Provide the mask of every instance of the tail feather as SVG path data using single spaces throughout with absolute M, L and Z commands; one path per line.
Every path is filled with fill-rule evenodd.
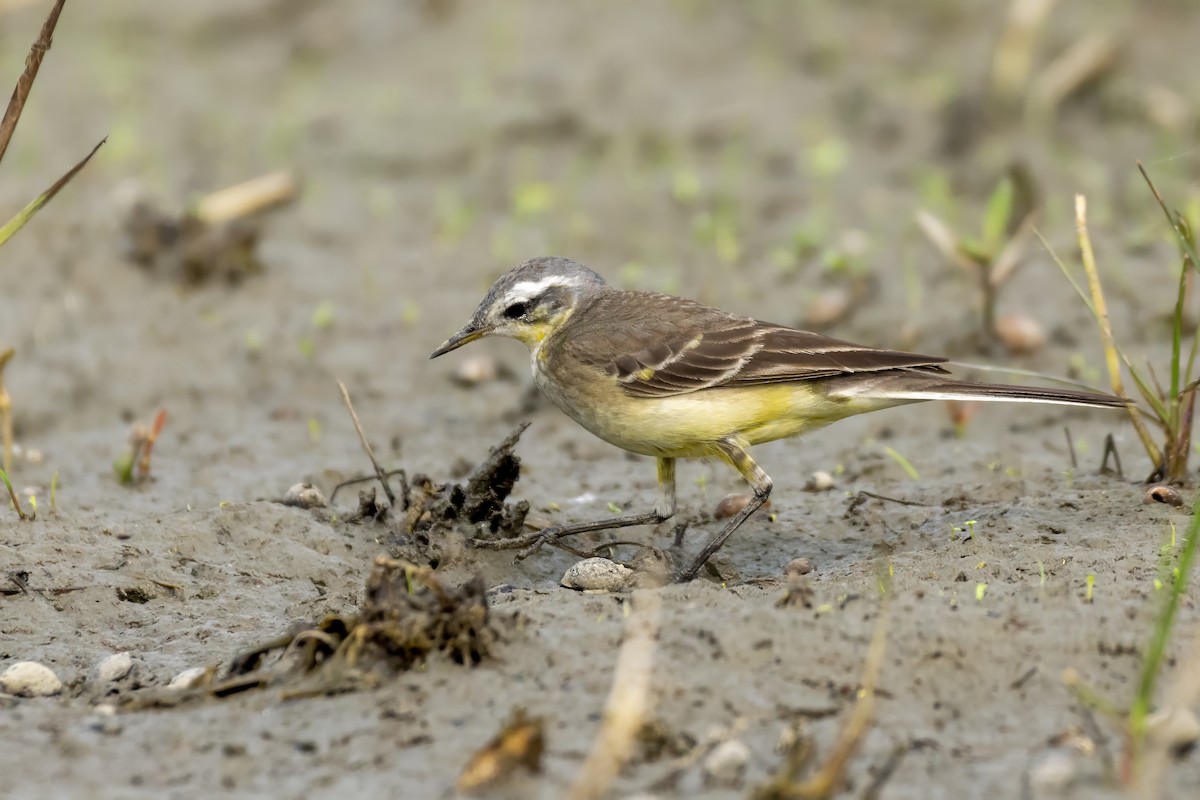
M 891 385 L 876 385 L 869 393 L 875 397 L 917 401 L 942 399 L 968 401 L 1022 402 L 1097 407 L 1123 408 L 1129 405 L 1128 401 L 1115 395 L 1077 390 L 1048 388 L 1044 387 L 978 383 L 943 380 L 917 381 L 908 380 Z

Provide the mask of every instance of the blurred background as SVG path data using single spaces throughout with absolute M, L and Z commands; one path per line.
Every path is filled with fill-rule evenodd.
M 573 556 L 550 548 L 516 565 L 508 552 L 460 551 L 438 574 L 484 572 L 504 635 L 501 658 L 472 672 L 442 661 L 368 692 L 282 702 L 274 689 L 165 713 L 100 715 L 93 702 L 117 700 L 88 676 L 113 651 L 134 652 L 142 685 L 162 685 L 183 669 L 222 663 L 280 631 L 361 607 L 364 574 L 401 523 L 348 523 L 354 489 L 324 512 L 267 503 L 304 479 L 324 490 L 368 468 L 334 381 L 344 381 L 383 466 L 457 480 L 524 419 L 517 498 L 531 501 L 531 520 L 596 519 L 646 508 L 656 489 L 652 467 L 596 439 L 531 394 L 527 352 L 513 341 L 485 341 L 431 363 L 427 355 L 463 323 L 495 277 L 532 255 L 570 255 L 622 287 L 677 292 L 760 318 L 859 341 L 1108 384 L 1095 324 L 1046 246 L 1079 277 L 1074 196 L 1082 192 L 1116 334 L 1135 364 L 1147 356 L 1165 382 L 1181 259 L 1169 226 L 1136 166 L 1140 159 L 1168 205 L 1200 224 L 1200 83 L 1194 79 L 1200 4 L 1192 0 L 595 0 L 203 0 L 69 0 L 0 173 L 0 217 L 16 212 L 107 136 L 95 159 L 0 252 L 0 363 L 15 425 L 14 485 L 41 510 L 30 525 L 0 507 L 0 561 L 11 584 L 3 658 L 47 661 L 67 683 L 68 701 L 25 704 L 13 713 L 5 788 L 33 782 L 89 796 L 221 795 L 243 785 L 259 796 L 386 796 L 401 781 L 413 796 L 444 796 L 467 760 L 521 704 L 548 721 L 546 796 L 563 796 L 602 714 L 630 596 L 575 595 L 557 586 Z M 1129 701 L 1183 513 L 1141 500 L 1150 462 L 1121 414 L 1003 405 L 978 412 L 934 403 L 848 420 L 797 442 L 771 442 L 753 455 L 776 482 L 769 513 L 757 515 L 715 558 L 728 587 L 701 581 L 665 589 L 654 690 L 663 727 L 643 744 L 660 752 L 622 778 L 631 792 L 720 731 L 748 724 L 749 782 L 762 784 L 809 727 L 823 759 L 859 686 L 885 558 L 898 595 L 877 722 L 852 769 L 857 792 L 902 763 L 886 796 L 1012 796 L 1035 755 L 1081 740 L 1105 758 L 1122 750 L 1115 725 L 1093 746 L 1091 718 L 1058 678 L 1070 666 L 1116 708 Z M 722 464 L 682 465 L 679 503 L 693 553 L 721 496 L 746 486 Z M 50 2 L 0 0 L 0 85 L 16 80 Z M 150 478 L 119 486 L 112 468 L 161 410 L 167 413 Z M 269 175 L 266 208 L 230 211 L 228 188 Z M 1090 757 L 1076 797 L 1116 796 L 1112 774 Z M 1114 434 L 1126 481 L 1098 474 L 1103 438 Z M 698 765 L 678 786 L 689 797 L 734 796 L 704 783 Z M 1195 757 L 1171 779 L 1193 794 Z M 672 526 L 629 537 L 666 547 Z M 814 600 L 783 569 L 800 560 Z M 858 504 L 860 489 L 911 502 Z M 802 491 L 820 469 L 833 492 Z M 1187 296 L 1182 317 L 1195 326 L 1196 297 Z
M 267 492 L 298 471 L 355 460 L 331 376 L 343 377 L 372 414 L 378 437 L 398 435 L 437 466 L 479 448 L 467 437 L 444 442 L 446 428 L 479 422 L 489 432 L 523 407 L 524 355 L 514 346 L 485 342 L 465 381 L 486 384 L 494 371 L 519 377 L 448 396 L 448 360 L 427 365 L 426 353 L 460 325 L 495 276 L 527 257 L 554 252 L 582 260 L 621 286 L 682 293 L 765 319 L 820 329 L 847 338 L 1102 380 L 1092 322 L 1032 230 L 1075 263 L 1073 193 L 1084 192 L 1118 330 L 1139 346 L 1165 340 L 1178 264 L 1165 222 L 1134 164 L 1142 160 L 1171 205 L 1200 217 L 1196 138 L 1200 91 L 1185 69 L 1200 11 L 1184 0 L 1032 0 L 955 2 L 531 2 L 224 0 L 195 4 L 69 2 L 0 176 L 0 203 L 14 211 L 106 135 L 109 141 L 79 177 L 5 249 L 0 338 L 19 353 L 7 372 L 20 439 L 43 450 L 62 435 L 86 450 L 77 481 L 108 462 L 115 431 L 166 406 L 187 456 L 180 480 L 205 496 Z M 129 259 L 131 209 L 138 200 L 177 217 L 210 192 L 277 170 L 292 174 L 300 189 L 290 204 L 255 221 L 254 269 L 183 275 L 171 258 L 140 268 Z M 13 81 L 49 4 L 11 0 L 0 5 L 0 74 Z M 221 477 L 221 469 L 255 465 L 254 476 Z M 992 267 L 1001 271 L 990 294 L 979 287 Z

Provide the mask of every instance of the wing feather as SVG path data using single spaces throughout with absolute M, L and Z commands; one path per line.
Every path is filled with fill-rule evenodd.
M 690 393 L 704 389 L 811 380 L 856 373 L 908 369 L 930 372 L 946 372 L 938 365 L 947 359 L 857 345 L 815 333 L 730 315 L 707 306 L 661 295 L 646 296 L 637 318 L 614 335 L 612 325 L 604 326 L 606 346 L 621 345 L 629 350 L 603 364 L 604 369 L 617 380 L 628 396 L 654 398 Z M 661 310 L 657 315 L 644 306 L 655 306 L 667 299 L 684 307 Z M 594 339 L 590 347 L 594 356 L 599 342 Z
M 631 397 L 660 398 L 719 387 L 733 387 L 812 380 L 858 373 L 910 370 L 941 373 L 946 359 L 862 346 L 814 333 L 729 314 L 712 307 L 673 296 L 636 292 L 610 292 L 598 297 L 595 302 L 575 313 L 563 336 L 549 346 L 563 351 L 564 361 L 550 360 L 546 363 L 582 363 L 607 373 Z

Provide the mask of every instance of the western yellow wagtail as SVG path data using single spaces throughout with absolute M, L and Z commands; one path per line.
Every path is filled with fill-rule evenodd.
M 690 581 L 741 524 L 767 501 L 773 481 L 749 456 L 749 446 L 807 432 L 849 416 L 914 402 L 943 399 L 1026 402 L 1124 408 L 1125 401 L 1115 396 L 1079 391 L 965 382 L 948 377 L 941 358 L 868 347 L 733 314 L 681 297 L 611 288 L 597 272 L 561 256 L 528 260 L 497 280 L 465 326 L 432 353 L 433 359 L 489 334 L 517 339 L 530 347 L 534 382 L 561 410 L 598 437 L 621 448 L 657 458 L 659 496 L 652 512 L 556 527 L 501 542 L 475 542 L 491 548 L 525 547 L 584 532 L 663 522 L 676 512 L 675 461 L 680 458 L 718 458 L 736 470 L 753 488 L 753 497 L 703 548 L 690 565 L 676 573 L 676 580 Z

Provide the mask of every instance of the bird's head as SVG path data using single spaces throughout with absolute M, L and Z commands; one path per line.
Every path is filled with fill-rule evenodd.
M 583 265 L 563 257 L 540 257 L 524 262 L 498 279 L 480 303 L 469 321 L 430 355 L 435 358 L 482 337 L 490 335 L 506 336 L 523 342 L 532 349 L 563 324 L 581 301 L 606 285 L 602 277 Z

